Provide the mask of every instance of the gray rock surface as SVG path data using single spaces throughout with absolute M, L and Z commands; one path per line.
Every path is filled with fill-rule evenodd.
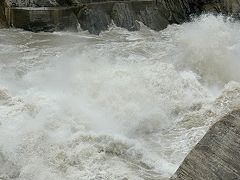
M 181 23 L 187 20 L 188 20 L 190 14 L 194 13 L 196 12 L 192 10 L 190 0 L 163 0 L 158 3 L 158 6 L 160 9 L 161 12 L 163 7 L 164 8 L 167 10 L 163 10 L 168 13 L 168 20 L 172 23 Z
M 198 12 L 209 12 L 220 13 L 228 15 L 232 15 L 236 17 L 240 17 L 240 0 L 188 0 L 188 3 L 193 7 L 195 7 L 191 9 L 198 9 Z
M 164 29 L 170 24 L 168 20 L 167 21 L 166 16 L 162 13 L 167 11 L 164 9 L 160 9 L 153 6 L 147 6 L 145 9 L 141 10 L 138 16 L 140 21 L 144 23 L 147 26 L 154 30 L 160 30 Z
M 78 15 L 79 22 L 84 30 L 87 30 L 91 33 L 98 34 L 102 31 L 107 30 L 112 18 L 117 26 L 125 28 L 131 31 L 134 30 L 139 30 L 140 26 L 136 20 L 141 21 L 147 26 L 155 30 L 161 30 L 167 27 L 168 24 L 185 22 L 189 20 L 189 14 L 199 14 L 203 12 L 210 12 L 227 14 L 239 18 L 240 16 L 240 0 L 158 0 L 157 5 L 154 1 L 145 1 L 141 0 L 129 1 L 105 0 L 0 0 L 10 7 L 50 7 L 75 6 L 76 8 L 73 12 Z M 46 10 L 46 15 L 42 15 L 43 17 L 37 22 L 31 23 L 31 27 L 38 25 L 40 26 L 35 29 L 39 29 L 44 23 L 45 28 L 47 22 L 46 18 L 48 13 Z M 0 24 L 4 24 L 5 20 L 4 20 L 2 7 L 0 11 Z M 50 29 L 54 30 L 60 28 L 54 28 L 54 24 L 51 24 L 46 28 L 41 29 Z M 29 28 L 29 30 L 36 30 L 33 28 Z M 84 4 L 86 8 L 82 9 Z
M 84 30 L 88 30 L 90 33 L 98 35 L 102 31 L 108 30 L 107 29 L 111 22 L 110 16 L 105 13 L 104 11 L 95 9 L 88 8 L 87 6 L 86 6 L 81 9 L 80 10 L 77 17 L 82 29 Z
M 125 3 L 115 3 L 112 10 L 112 18 L 115 24 L 119 27 L 125 28 L 129 30 L 130 31 L 135 31 L 140 29 L 140 24 L 135 20 L 137 19 L 135 14 L 131 7 L 129 7 L 129 4 Z
M 207 133 L 188 155 L 183 162 L 171 180 L 240 180 L 240 109 L 232 112 L 224 117 L 210 128 Z

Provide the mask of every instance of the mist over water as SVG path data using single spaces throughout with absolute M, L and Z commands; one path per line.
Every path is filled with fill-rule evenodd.
M 189 151 L 201 138 L 210 126 L 222 116 L 234 109 L 239 108 L 240 102 L 240 64 L 239 60 L 240 46 L 240 23 L 223 16 L 204 15 L 187 23 L 180 25 L 172 25 L 160 32 L 153 31 L 144 26 L 137 32 L 130 32 L 120 28 L 114 27 L 98 36 L 91 35 L 86 32 L 74 33 L 67 32 L 45 33 L 34 33 L 13 29 L 0 29 L 0 179 L 37 180 L 72 180 L 76 179 L 87 180 L 91 179 L 98 180 L 102 179 L 117 180 L 142 180 L 167 179 L 173 174 Z

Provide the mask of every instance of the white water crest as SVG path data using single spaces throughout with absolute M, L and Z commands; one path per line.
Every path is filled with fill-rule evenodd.
M 187 23 L 180 25 L 172 25 L 160 32 L 153 31 L 144 26 L 137 32 L 129 32 L 121 28 L 113 27 L 97 36 L 85 32 L 75 33 L 66 32 L 46 33 L 34 33 L 13 29 L 0 29 L 0 179 L 35 180 L 128 180 L 154 180 L 168 179 L 176 170 L 187 154 L 206 132 L 211 125 L 224 115 L 240 106 L 240 63 L 239 59 L 240 51 L 240 23 L 222 16 L 204 15 Z

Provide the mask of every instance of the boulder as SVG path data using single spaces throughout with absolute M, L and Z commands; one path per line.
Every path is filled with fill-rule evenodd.
M 137 19 L 135 13 L 134 15 L 134 11 L 130 8 L 128 3 L 115 3 L 112 10 L 112 14 L 111 15 L 113 20 L 116 25 L 116 26 L 128 29 L 130 31 L 135 31 L 140 29 L 140 24 L 135 20 Z
M 189 15 L 193 13 L 196 13 L 191 8 L 190 2 L 189 4 L 188 0 L 164 0 L 160 2 L 162 3 L 158 3 L 157 5 L 160 11 L 162 12 L 162 11 L 168 14 L 168 18 L 167 18 L 170 23 L 180 23 L 184 22 L 189 19 Z M 165 10 L 162 10 L 162 8 L 165 8 Z
M 101 31 L 103 31 L 107 30 L 111 22 L 110 16 L 108 14 L 101 10 L 97 9 L 93 9 L 86 6 L 83 6 L 80 10 L 77 17 L 78 17 L 78 22 L 80 23 L 81 27 L 83 30 L 87 30 L 92 34 L 94 34 L 99 35 Z
M 240 110 L 235 110 L 221 119 L 210 128 L 206 134 L 202 139 L 193 149 L 187 156 L 171 180 L 240 180 Z
M 140 10 L 140 12 L 138 16 L 140 21 L 144 23 L 143 24 L 149 27 L 154 30 L 158 30 L 158 31 L 166 28 L 169 24 L 169 22 L 163 14 L 164 11 L 160 11 L 160 9 L 153 6 L 148 6 L 144 9 Z

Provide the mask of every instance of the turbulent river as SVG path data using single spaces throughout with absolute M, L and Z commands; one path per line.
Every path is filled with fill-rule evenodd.
M 45 33 L 34 33 L 16 29 L 0 29 L 0 179 L 35 180 L 155 180 L 168 179 L 176 170 L 187 154 L 206 132 L 210 126 L 222 116 L 232 110 L 240 107 L 240 23 L 226 17 L 209 15 L 204 15 L 187 23 L 180 25 L 172 25 L 160 32 L 153 31 L 144 26 L 137 32 L 131 32 L 114 26 L 99 36 L 91 35 L 86 32 L 71 33 L 67 32 Z

